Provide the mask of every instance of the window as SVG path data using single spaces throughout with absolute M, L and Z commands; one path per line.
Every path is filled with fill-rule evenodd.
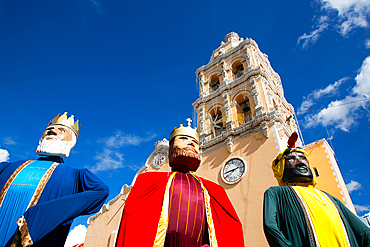
M 241 115 L 243 119 L 243 123 L 239 123 L 239 124 L 243 124 L 252 120 L 252 114 L 251 110 L 250 101 L 248 97 L 246 96 L 246 92 L 243 92 L 241 93 L 235 97 L 236 106 L 236 110 L 237 114 L 241 114 Z M 240 116 L 238 119 L 241 118 Z
M 233 74 L 235 75 L 235 79 L 236 79 L 244 75 L 244 67 L 242 63 L 240 62 L 242 61 L 238 61 L 234 62 L 232 66 Z
M 215 74 L 211 76 L 210 85 L 210 87 L 212 88 L 212 92 L 213 91 L 219 90 L 218 89 L 220 86 L 220 81 L 217 75 Z
M 241 77 L 244 73 L 244 68 L 242 64 L 241 64 L 235 69 L 237 69 L 235 74 L 236 78 L 237 78 Z
M 221 106 L 215 106 L 215 107 L 211 109 L 209 113 L 209 117 L 207 121 L 206 120 L 205 131 L 207 136 L 207 140 L 211 140 L 210 139 L 220 135 L 225 129 L 225 125 L 224 127 L 225 121 L 223 120 L 225 120 L 222 115 Z

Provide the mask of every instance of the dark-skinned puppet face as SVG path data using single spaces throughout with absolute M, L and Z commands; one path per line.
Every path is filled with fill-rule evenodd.
M 169 160 L 169 164 L 172 168 L 172 170 L 182 172 L 195 171 L 198 169 L 201 160 L 199 152 L 199 137 L 195 127 L 195 129 L 191 127 L 189 121 L 188 126 L 185 127 L 181 124 L 179 128 L 175 128 L 170 137 Z
M 313 175 L 309 160 L 308 155 L 303 149 L 297 148 L 287 148 L 278 154 L 277 158 L 272 162 L 272 168 L 274 175 L 278 182 L 280 186 L 299 184 L 306 184 L 315 186 L 318 183 Z
M 285 158 L 285 165 L 284 169 L 283 178 L 282 179 L 284 183 L 301 182 L 305 183 L 307 182 L 311 182 L 313 178 L 313 175 L 308 163 L 308 159 L 306 157 L 304 153 L 294 151 L 283 157 Z

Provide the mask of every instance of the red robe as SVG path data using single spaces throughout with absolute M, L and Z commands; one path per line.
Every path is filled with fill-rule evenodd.
M 156 235 L 162 208 L 166 186 L 171 173 L 165 172 L 148 172 L 143 174 L 139 175 L 127 199 L 124 209 L 116 243 L 116 247 L 153 247 L 154 242 Z M 224 189 L 219 185 L 203 178 L 197 177 L 203 184 L 210 196 L 210 201 L 211 209 L 217 242 L 218 247 L 244 247 L 244 241 L 242 225 Z

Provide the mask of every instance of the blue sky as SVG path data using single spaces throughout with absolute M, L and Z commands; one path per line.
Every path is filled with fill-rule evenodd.
M 236 1 L 227 3 L 223 1 L 115 1 L 93 0 L 55 1 L 18 1 L 0 0 L 0 123 L 0 159 L 20 160 L 37 158 L 35 151 L 39 139 L 49 121 L 56 115 L 65 111 L 74 114 L 79 119 L 82 126 L 77 144 L 69 158 L 65 159 L 66 164 L 79 168 L 86 167 L 94 171 L 111 188 L 109 199 L 116 196 L 124 184 L 130 184 L 137 170 L 144 165 L 157 140 L 168 138 L 172 129 L 194 115 L 192 104 L 198 96 L 195 72 L 197 68 L 208 63 L 213 50 L 217 48 L 228 32 L 235 31 L 241 37 L 254 39 L 262 52 L 267 54 L 273 68 L 281 76 L 286 98 L 296 109 L 305 144 L 324 138 L 330 139 L 336 154 L 341 171 L 359 215 L 364 215 L 370 211 L 370 193 L 368 152 L 370 139 L 369 117 L 370 93 L 370 3 L 364 0 L 258 1 Z M 77 219 L 75 224 L 85 224 L 86 218 Z

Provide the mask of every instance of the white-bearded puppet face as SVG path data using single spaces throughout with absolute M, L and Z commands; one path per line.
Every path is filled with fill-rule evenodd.
M 43 156 L 55 156 L 68 157 L 71 150 L 74 146 L 76 142 L 76 136 L 74 132 L 68 127 L 61 125 L 49 125 L 41 137 L 38 145 L 36 151 L 37 154 Z

